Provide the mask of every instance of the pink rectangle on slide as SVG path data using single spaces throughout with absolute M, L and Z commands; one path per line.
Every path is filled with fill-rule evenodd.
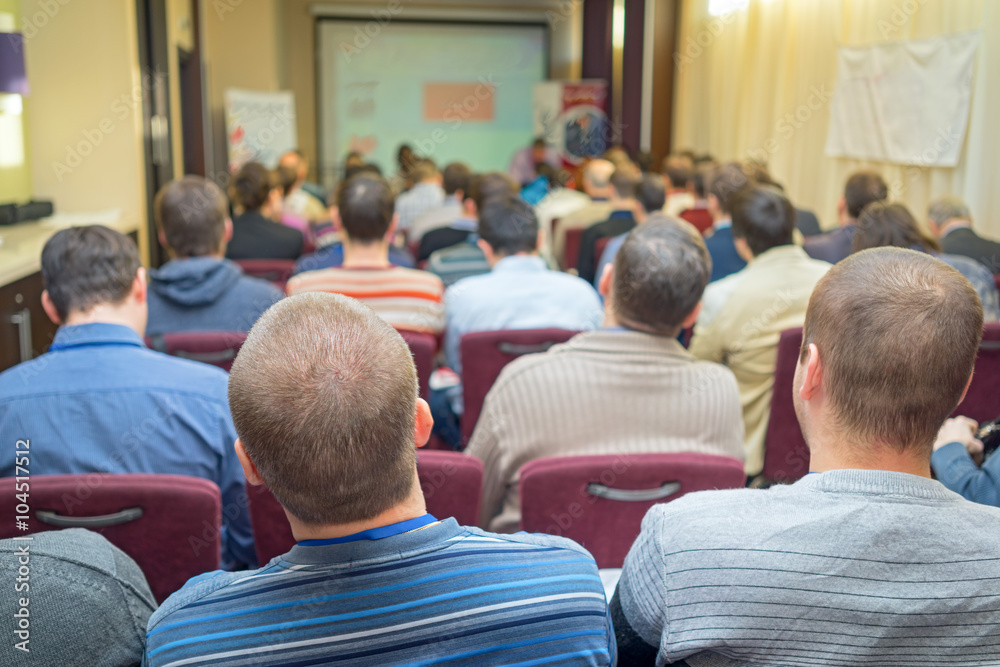
M 424 121 L 450 121 L 458 119 L 465 121 L 493 121 L 495 92 L 492 85 L 479 82 L 473 83 L 424 83 Z

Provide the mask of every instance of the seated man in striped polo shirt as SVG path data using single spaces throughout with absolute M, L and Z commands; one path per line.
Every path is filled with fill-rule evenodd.
M 438 334 L 442 331 L 444 322 L 443 298 L 444 286 L 440 278 L 428 272 L 391 265 L 389 258 L 389 247 L 399 219 L 394 213 L 394 203 L 388 183 L 380 176 L 364 173 L 351 178 L 341 185 L 337 198 L 338 210 L 333 219 L 344 236 L 344 261 L 342 266 L 305 272 L 294 276 L 287 284 L 288 296 L 312 291 L 333 292 L 356 298 L 373 308 L 380 317 L 398 329 Z
M 636 665 L 971 665 L 1000 664 L 1000 577 L 1000 509 L 970 503 L 931 478 L 930 461 L 935 441 L 955 438 L 943 425 L 968 388 L 983 328 L 983 310 L 973 286 L 955 270 L 927 254 L 890 247 L 858 252 L 833 267 L 817 285 L 809 303 L 793 394 L 796 412 L 811 454 L 810 474 L 790 486 L 693 493 L 650 510 L 626 560 L 611 607 L 623 664 Z
M 230 373 L 230 404 L 239 437 L 234 446 L 251 484 L 265 483 L 285 509 L 297 545 L 259 570 L 236 573 L 217 572 L 196 577 L 164 602 L 149 621 L 145 663 L 151 667 L 174 665 L 320 664 L 357 665 L 447 664 L 460 665 L 614 665 L 617 651 L 600 578 L 591 555 L 570 540 L 547 535 L 496 535 L 428 515 L 417 473 L 414 448 L 427 442 L 432 424 L 428 405 L 419 398 L 416 373 L 407 343 L 367 307 L 336 294 L 305 294 L 283 300 L 267 311 L 253 327 Z

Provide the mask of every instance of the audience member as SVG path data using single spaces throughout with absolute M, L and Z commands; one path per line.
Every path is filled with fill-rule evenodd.
M 259 571 L 212 574 L 197 577 L 163 603 L 149 622 L 146 662 L 149 667 L 186 662 L 219 665 L 332 663 L 393 665 L 446 662 L 459 665 L 534 663 L 615 664 L 616 652 L 601 581 L 594 561 L 583 548 L 564 538 L 541 535 L 499 536 L 428 515 L 417 472 L 414 448 L 426 444 L 433 424 L 427 404 L 419 398 L 416 373 L 410 351 L 400 336 L 360 303 L 335 295 L 307 294 L 286 299 L 269 310 L 252 329 L 230 375 L 230 400 L 239 436 L 236 448 L 251 484 L 266 484 L 284 508 L 297 545 Z
M 225 258 L 226 244 L 232 236 L 232 226 L 224 193 L 214 184 L 199 176 L 188 176 L 164 185 L 154 200 L 154 212 L 160 240 L 172 259 L 158 269 L 149 271 L 147 334 L 152 335 L 180 331 L 208 330 L 225 331 L 247 331 L 264 311 L 285 295 L 271 283 L 244 275 L 239 266 Z
M 419 245 L 422 238 L 429 231 L 450 226 L 454 222 L 463 216 L 464 210 L 463 202 L 465 195 L 468 191 L 472 173 L 467 165 L 461 162 L 453 162 L 446 166 L 442 176 L 445 199 L 441 205 L 424 213 L 417 217 L 407 232 L 407 243 L 412 246 Z
M 839 228 L 835 230 L 821 235 L 806 239 L 803 247 L 810 257 L 836 264 L 851 254 L 858 217 L 867 204 L 888 200 L 888 187 L 883 179 L 877 172 L 861 171 L 853 174 L 848 178 L 843 195 L 838 203 Z
M 709 233 L 713 224 L 712 216 L 708 209 L 706 181 L 707 177 L 715 168 L 717 164 L 713 162 L 702 162 L 695 165 L 691 181 L 694 203 L 691 207 L 682 212 L 677 216 L 693 225 L 703 236 Z
M 601 304 L 595 289 L 579 278 L 549 269 L 538 253 L 540 234 L 533 209 L 515 195 L 486 200 L 480 216 L 478 245 L 491 267 L 490 273 L 462 279 L 448 288 L 445 297 L 446 322 L 444 344 L 445 359 L 448 366 L 461 376 L 460 340 L 465 335 L 474 332 L 521 329 L 560 328 L 575 331 L 593 330 L 601 325 Z M 464 411 L 460 385 L 433 396 L 439 435 L 455 449 L 463 444 L 454 419 Z
M 396 199 L 396 213 L 399 217 L 398 228 L 400 232 L 407 233 L 415 220 L 425 213 L 441 206 L 445 200 L 446 193 L 442 186 L 442 177 L 433 161 L 426 159 L 420 159 L 413 163 L 410 174 L 413 184 L 409 190 L 399 195 Z
M 581 238 L 577 267 L 579 277 L 594 284 L 598 258 L 595 249 L 596 243 L 599 239 L 627 233 L 637 225 L 636 212 L 639 207 L 636 197 L 636 192 L 641 180 L 641 174 L 633 164 L 629 163 L 617 168 L 610 179 L 613 192 L 611 203 L 611 212 L 606 220 L 589 226 L 584 232 Z
M 1000 510 L 970 503 L 930 478 L 931 450 L 940 426 L 960 401 L 972 373 L 984 321 L 974 289 L 955 271 L 923 253 L 884 247 L 855 254 L 834 267 L 818 285 L 810 301 L 793 394 L 798 418 L 811 453 L 810 473 L 791 486 L 693 493 L 651 509 L 627 558 L 611 605 L 621 664 L 814 664 L 883 665 L 927 661 L 968 665 L 1000 662 L 1000 609 L 988 602 L 1000 598 Z
M 547 177 L 548 183 L 547 194 L 535 204 L 535 210 L 539 223 L 539 227 L 545 233 L 544 252 L 548 260 L 552 255 L 552 220 L 560 219 L 591 204 L 590 196 L 569 186 L 571 176 L 569 172 L 565 170 L 556 171 L 547 165 L 542 165 L 539 172 Z M 549 262 L 554 267 L 559 265 Z
M 739 163 L 731 162 L 715 167 L 706 177 L 708 210 L 713 220 L 711 232 L 706 235 L 706 246 L 712 258 L 712 270 L 711 281 L 714 282 L 739 271 L 746 266 L 746 260 L 736 249 L 732 226 L 731 203 L 736 193 L 752 183 Z
M 931 465 L 937 479 L 946 487 L 973 502 L 1000 507 L 1000 457 L 994 451 L 984 461 L 984 444 L 977 436 L 978 423 L 966 417 L 958 417 L 946 420 L 935 441 L 931 458 Z
M 489 172 L 484 174 L 473 175 L 470 179 L 468 190 L 464 194 L 463 205 L 464 213 L 448 226 L 427 232 L 421 240 L 417 254 L 418 261 L 428 260 L 433 253 L 473 239 L 478 225 L 478 212 L 486 200 L 518 193 L 518 186 L 509 176 L 501 172 Z
M 232 447 L 236 436 L 226 402 L 227 373 L 212 366 L 165 355 L 145 348 L 143 340 L 147 319 L 147 287 L 137 248 L 128 237 L 100 225 L 59 230 L 46 244 L 40 258 L 44 285 L 42 304 L 46 313 L 59 327 L 48 353 L 0 373 L 0 421 L 6 433 L 28 435 L 42 445 L 31 450 L 31 475 L 99 473 L 152 473 L 189 475 L 209 479 L 221 488 L 223 507 L 223 566 L 256 565 L 242 472 Z M 14 476 L 14 457 L 0 461 L 0 477 Z
M 590 161 L 583 170 L 582 179 L 583 191 L 591 198 L 591 203 L 559 218 L 552 221 L 552 250 L 554 257 L 560 261 L 564 259 L 566 233 L 568 230 L 585 229 L 596 223 L 607 220 L 614 208 L 610 200 L 614 192 L 610 181 L 616 167 L 607 160 L 600 159 Z
M 690 345 L 690 351 L 697 358 L 724 363 L 733 371 L 739 384 L 746 438 L 746 471 L 749 476 L 758 475 L 763 467 L 764 443 L 769 417 L 779 336 L 782 331 L 802 325 L 814 286 L 831 267 L 828 263 L 810 259 L 799 246 L 794 245 L 795 212 L 789 201 L 777 190 L 769 186 L 748 186 L 733 195 L 726 202 L 732 214 L 732 231 L 737 251 L 749 263 L 745 268 L 711 285 L 706 289 L 701 310 Z
M 663 210 L 665 214 L 671 217 L 678 217 L 683 211 L 694 208 L 696 201 L 691 182 L 693 177 L 694 167 L 693 162 L 689 157 L 681 155 L 670 155 L 663 160 L 662 169 L 662 175 L 667 192 L 666 200 Z
M 0 648 L 0 664 L 85 665 L 89 667 L 115 667 L 140 665 L 145 645 L 145 627 L 157 605 L 141 570 L 133 560 L 98 533 L 78 528 L 36 533 L 25 540 L 10 539 L 0 540 L 0 572 L 10 591 L 0 597 L 0 612 L 13 629 Z M 95 621 L 100 623 L 99 632 L 95 628 Z
M 871 248 L 888 246 L 906 248 L 931 254 L 958 271 L 972 284 L 981 300 L 986 321 L 993 322 L 1000 320 L 1000 297 L 992 275 L 986 267 L 973 259 L 959 255 L 941 254 L 938 242 L 920 229 L 916 220 L 905 206 L 897 203 L 873 202 L 865 207 L 859 216 L 853 241 L 853 252 Z
M 749 159 L 743 166 L 745 171 L 753 181 L 761 185 L 771 185 L 784 193 L 785 189 L 783 185 L 774 179 L 770 174 L 765 163 Z M 803 237 L 815 236 L 822 233 L 818 219 L 813 212 L 796 207 L 796 227 Z
M 285 167 L 293 171 L 296 177 L 290 188 L 285 194 L 283 204 L 283 210 L 298 218 L 302 219 L 308 222 L 322 222 L 328 220 L 330 214 L 322 200 L 306 189 L 309 168 L 309 164 L 303 153 L 297 149 L 283 153 L 279 161 L 279 167 Z
M 928 210 L 928 216 L 931 229 L 940 240 L 943 251 L 948 254 L 965 256 L 982 263 L 994 274 L 1000 274 L 1000 243 L 980 237 L 972 228 L 972 217 L 968 207 L 963 201 L 954 197 L 944 197 L 932 202 Z
M 344 261 L 342 266 L 310 271 L 293 276 L 286 287 L 288 295 L 316 291 L 340 293 L 363 301 L 395 328 L 439 334 L 443 325 L 443 309 L 441 303 L 444 287 L 440 279 L 428 272 L 391 265 L 389 258 L 390 240 L 395 232 L 398 218 L 394 213 L 392 196 L 387 182 L 382 178 L 361 174 L 342 184 L 338 194 L 336 221 L 344 236 Z
M 533 141 L 531 146 L 520 150 L 513 156 L 508 173 L 519 187 L 532 182 L 538 175 L 537 165 L 544 163 L 556 170 L 561 169 L 562 161 L 555 149 L 549 146 L 543 137 L 538 137 Z
M 300 231 L 276 222 L 272 218 L 280 213 L 281 192 L 273 173 L 258 163 L 252 162 L 243 166 L 233 179 L 232 188 L 234 202 L 242 211 L 233 222 L 233 235 L 227 246 L 226 257 L 230 259 L 297 259 L 302 252 L 304 237 Z
M 662 211 L 666 197 L 666 191 L 661 177 L 657 175 L 646 175 L 641 181 L 636 190 L 636 197 L 635 220 L 637 225 L 641 225 L 652 216 L 663 217 Z M 596 288 L 603 276 L 605 268 L 613 262 L 615 256 L 627 237 L 627 232 L 609 239 L 600 258 L 595 275 L 594 284 Z
M 296 229 L 302 233 L 305 241 L 310 242 L 313 236 L 311 225 L 308 220 L 293 213 L 286 205 L 289 196 L 293 193 L 298 177 L 297 171 L 292 167 L 280 164 L 275 171 L 275 177 L 281 191 L 282 200 L 279 221 L 286 226 Z
M 687 224 L 657 215 L 629 234 L 614 261 L 602 274 L 599 291 L 606 297 L 603 329 L 580 334 L 543 354 L 527 355 L 506 366 L 488 396 L 467 453 L 482 460 L 485 468 L 480 524 L 498 532 L 516 532 L 520 519 L 517 471 L 527 462 L 541 457 L 578 455 L 695 452 L 743 458 L 743 428 L 738 387 L 731 371 L 719 364 L 695 360 L 675 339 L 681 328 L 693 326 L 710 272 L 709 257 L 699 234 Z
M 411 170 L 415 162 L 419 159 L 413 151 L 409 144 L 404 143 L 399 146 L 397 150 L 397 170 L 389 179 L 389 183 L 393 197 L 397 197 L 408 189 L 412 184 Z

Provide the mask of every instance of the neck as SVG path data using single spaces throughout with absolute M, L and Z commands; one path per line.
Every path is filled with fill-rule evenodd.
M 343 268 L 388 268 L 390 265 L 388 257 L 388 241 L 384 239 L 373 243 L 365 244 L 351 241 L 348 237 L 344 239 L 344 255 Z
M 318 526 L 304 523 L 286 511 L 293 536 L 298 542 L 306 540 L 318 540 L 339 538 L 380 527 L 386 526 L 422 516 L 427 512 L 423 495 L 418 481 L 416 477 L 408 499 L 370 519 L 366 520 L 337 524 Z
M 969 220 L 959 219 L 953 219 L 946 222 L 940 227 L 938 236 L 942 238 L 952 231 L 959 228 L 968 228 L 971 226 Z
M 842 227 L 855 226 L 857 222 L 857 218 L 852 218 L 846 215 L 841 219 L 840 224 Z
M 75 311 L 68 314 L 62 324 L 68 326 L 96 323 L 120 325 L 128 327 L 141 336 L 144 335 L 145 326 L 139 322 L 137 317 L 130 310 L 127 306 L 117 306 L 109 304 L 100 304 L 85 312 Z
M 807 440 L 810 452 L 810 472 L 824 472 L 832 470 L 847 469 L 877 470 L 904 473 L 930 478 L 930 446 L 923 449 L 910 448 L 900 451 L 890 446 L 861 442 L 835 428 L 812 428 Z

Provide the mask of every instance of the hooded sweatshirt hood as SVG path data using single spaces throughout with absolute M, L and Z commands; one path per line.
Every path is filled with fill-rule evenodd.
M 243 274 L 239 266 L 229 260 L 205 257 L 172 260 L 158 269 L 149 271 L 150 279 L 149 289 L 164 299 L 179 305 L 189 307 L 205 306 L 214 303 L 237 283 Z

